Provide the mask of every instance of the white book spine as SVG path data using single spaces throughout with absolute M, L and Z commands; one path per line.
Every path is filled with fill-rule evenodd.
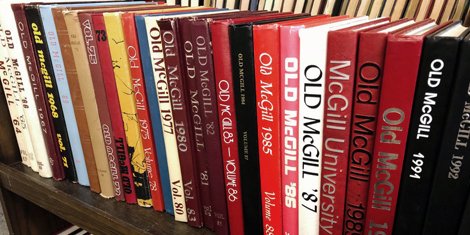
M 20 91 L 20 96 L 23 102 L 23 108 L 26 118 L 36 160 L 39 174 L 43 177 L 49 178 L 52 177 L 52 172 L 48 157 L 45 139 L 43 134 L 32 88 L 31 82 L 28 76 L 28 73 L 24 59 L 23 51 L 18 43 L 20 41 L 15 19 L 12 11 L 10 7 L 10 1 L 2 1 L 0 4 L 0 13 L 2 22 L 11 22 L 8 24 L 3 24 L 6 30 L 10 30 L 12 38 L 11 45 L 8 51 L 11 59 L 17 61 L 17 64 L 13 66 L 16 77 L 18 83 L 22 82 L 24 90 Z M 32 168 L 35 163 L 31 163 Z
M 2 41 L 0 49 L 0 77 L 3 90 L 5 95 L 17 141 L 23 163 L 31 168 L 31 161 L 35 162 L 34 155 L 34 151 L 30 137 L 25 115 L 23 110 L 21 97 L 20 97 L 16 80 L 12 73 L 12 64 L 8 54 L 8 47 L 11 42 L 11 32 L 4 29 L 3 25 L 0 21 L 0 40 Z
M 321 159 L 323 128 L 324 98 L 325 94 L 324 90 L 325 80 L 327 31 L 327 27 L 317 27 L 313 28 L 301 29 L 299 33 L 300 39 L 300 68 L 299 101 L 299 151 L 299 171 L 299 235 L 308 234 L 319 234 L 319 223 L 321 180 Z
M 182 190 L 182 177 L 175 131 L 170 98 L 168 94 L 168 82 L 166 76 L 161 76 L 162 73 L 165 67 L 163 48 L 160 28 L 157 23 L 157 17 L 145 17 L 145 21 L 146 25 L 149 48 L 152 55 L 154 70 L 155 83 L 157 87 L 158 104 L 160 108 L 161 119 L 167 159 L 170 181 L 172 189 L 173 205 L 175 212 L 175 220 L 185 222 L 187 222 L 187 218 L 185 200 L 185 196 Z M 182 213 L 178 213 L 178 211 L 182 211 Z

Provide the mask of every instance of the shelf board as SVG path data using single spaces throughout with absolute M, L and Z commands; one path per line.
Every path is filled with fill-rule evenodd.
M 213 235 L 215 233 L 206 228 L 193 228 L 184 223 L 175 221 L 173 216 L 163 212 L 158 212 L 150 208 L 143 208 L 137 205 L 131 205 L 111 199 L 105 199 L 98 194 L 94 193 L 87 187 L 65 181 L 58 181 L 43 178 L 29 168 L 20 163 L 16 163 L 11 165 L 0 163 L 0 183 L 2 187 L 14 193 L 72 223 L 94 234 L 111 234 L 115 235 L 120 234 L 176 234 L 180 235 L 187 234 Z

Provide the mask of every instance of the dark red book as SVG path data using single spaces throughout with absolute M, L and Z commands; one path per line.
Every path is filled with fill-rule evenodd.
M 109 45 L 107 41 L 99 39 L 97 43 L 99 58 L 101 63 L 101 67 L 108 105 L 111 118 L 111 123 L 113 127 L 117 153 L 121 175 L 126 201 L 128 203 L 133 204 L 137 204 L 137 198 L 134 186 L 134 181 L 132 173 L 132 168 L 127 147 L 127 143 L 124 126 L 122 118 L 118 94 L 117 91 L 112 62 L 109 50 Z M 106 29 L 102 15 L 92 15 L 95 32 L 98 32 L 102 35 L 106 35 Z
M 372 166 L 367 209 L 365 234 L 392 234 L 397 199 L 410 120 L 411 112 L 424 37 L 445 25 L 437 27 L 433 20 L 429 19 L 415 24 L 388 36 L 379 108 Z
M 383 68 L 387 38 L 392 29 L 397 30 L 413 23 L 410 19 L 405 19 L 363 32 L 359 36 L 355 83 L 355 90 L 353 100 L 354 103 L 353 108 L 351 132 L 351 139 L 349 155 L 349 163 L 347 181 L 344 226 L 344 230 L 350 233 L 359 231 L 350 225 L 361 224 L 364 229 L 365 225 L 365 218 L 370 178 L 370 170 L 374 145 L 376 123 L 380 92 L 383 73 Z
M 169 87 L 169 92 L 171 95 L 171 100 L 176 138 L 178 149 L 178 154 L 180 161 L 183 185 L 189 186 L 190 190 L 185 189 L 185 197 L 188 220 L 188 224 L 195 227 L 201 227 L 203 224 L 200 201 L 195 189 L 199 189 L 196 174 L 196 170 L 193 163 L 193 154 L 195 153 L 193 128 L 190 121 L 190 113 L 188 108 L 189 100 L 187 89 L 184 80 L 187 79 L 183 71 L 180 61 L 180 55 L 182 59 L 183 50 L 188 48 L 186 47 L 180 48 L 179 30 L 175 19 L 164 19 L 157 21 L 161 31 L 167 76 Z
M 123 13 L 122 19 L 124 35 L 126 40 L 129 65 L 134 87 L 134 93 L 137 105 L 137 113 L 141 130 L 141 135 L 144 148 L 146 164 L 147 164 L 147 171 L 154 209 L 161 211 L 165 209 L 162 186 L 160 178 L 160 172 L 158 164 L 157 155 L 154 136 L 153 133 L 152 123 L 150 119 L 149 106 L 145 84 L 143 76 L 139 45 L 134 22 L 129 22 L 129 17 L 124 17 Z
M 24 55 L 24 59 L 28 70 L 28 76 L 30 79 L 35 100 L 38 112 L 41 122 L 44 138 L 46 142 L 46 148 L 53 173 L 53 178 L 56 180 L 63 180 L 65 176 L 64 170 L 60 156 L 60 152 L 59 147 L 54 137 L 56 136 L 54 125 L 53 125 L 51 113 L 46 110 L 50 109 L 46 105 L 46 95 L 44 86 L 40 79 L 38 68 L 36 65 L 36 60 L 34 54 L 34 50 L 29 32 L 29 27 L 24 12 L 24 4 L 12 4 L 12 8 L 17 24 L 18 32 L 19 34 Z
M 92 15 L 89 13 L 79 13 L 78 15 L 82 32 L 86 45 L 88 58 L 96 99 L 100 121 L 109 162 L 110 172 L 112 177 L 114 190 L 115 190 L 115 199 L 118 201 L 125 201 L 125 195 L 122 184 L 121 174 L 119 166 L 115 139 L 114 138 L 114 133 L 106 95 L 101 66 L 98 53 L 97 40 L 93 23 Z M 102 38 L 98 39 L 102 41 Z
M 322 190 L 320 201 L 329 202 L 329 206 L 332 207 L 331 212 L 337 223 L 324 223 L 332 226 L 327 230 L 335 234 L 341 234 L 343 230 L 343 225 L 348 167 L 348 161 L 352 115 L 357 49 L 359 33 L 371 27 L 389 22 L 389 18 L 385 18 L 336 30 L 330 31 L 328 34 L 325 81 L 325 100 L 323 131 L 322 168 L 322 172 L 323 176 L 321 180 Z M 321 212 L 320 219 L 321 221 L 329 219 L 326 210 Z M 331 190 L 324 190 L 327 186 Z M 350 227 L 349 224 L 344 228 Z M 322 229 L 322 233 L 326 231 Z

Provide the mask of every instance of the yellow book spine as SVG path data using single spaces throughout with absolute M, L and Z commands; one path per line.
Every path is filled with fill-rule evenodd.
M 173 117 L 168 87 L 168 81 L 166 76 L 164 55 L 162 41 L 160 32 L 160 28 L 157 23 L 158 17 L 145 17 L 148 41 L 152 59 L 152 63 L 154 67 L 154 75 L 161 116 L 162 125 L 165 145 L 167 156 L 167 160 L 173 198 L 173 206 L 175 210 L 175 220 L 185 222 L 187 222 L 185 199 L 182 186 L 182 178 L 177 143 L 175 134 Z
M 137 108 L 133 90 L 132 78 L 129 65 L 127 58 L 127 48 L 124 37 L 121 18 L 121 13 L 103 13 L 110 50 L 110 54 L 112 59 L 117 88 L 121 110 L 123 121 L 126 128 L 126 136 L 129 149 L 129 153 L 134 173 L 141 174 L 146 174 L 146 167 L 145 156 L 141 138 L 141 132 L 139 124 L 139 120 L 137 114 Z M 135 181 L 135 186 L 138 197 L 138 204 L 141 206 L 148 207 L 152 206 L 152 201 L 149 190 L 145 190 L 146 187 L 137 181 Z
M 98 113 L 98 109 L 95 96 L 91 73 L 88 62 L 85 45 L 80 25 L 78 18 L 77 11 L 64 11 L 63 14 L 69 36 L 71 48 L 77 71 L 79 84 L 82 95 L 87 122 L 89 127 L 92 144 L 101 190 L 101 195 L 106 198 L 114 197 L 115 193 L 112 181 L 103 135 L 102 136 L 101 124 Z

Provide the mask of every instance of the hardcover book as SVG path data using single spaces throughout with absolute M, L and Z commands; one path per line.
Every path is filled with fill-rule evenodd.
M 442 138 L 441 145 L 437 159 L 427 211 L 422 234 L 457 234 L 459 231 L 459 227 L 465 207 L 465 203 L 468 199 L 468 190 L 470 186 L 470 173 L 468 161 L 469 145 L 468 146 L 469 132 L 468 118 L 470 114 L 470 96 L 468 92 L 469 84 L 468 76 L 469 70 L 468 61 L 470 50 L 470 36 L 467 35 L 461 44 L 459 56 L 449 104 L 447 112 L 448 115 L 444 124 L 444 130 Z M 439 68 L 446 64 L 440 64 Z M 468 223 L 467 220 L 462 223 Z M 440 224 L 432 224 L 438 222 Z
M 365 234 L 374 233 L 392 234 L 397 199 L 404 154 L 416 81 L 421 55 L 422 45 L 424 37 L 438 29 L 432 20 L 425 20 L 388 36 L 381 94 L 378 115 L 372 167 L 367 209 Z
M 413 23 L 413 20 L 405 19 L 388 24 L 360 33 L 359 40 L 356 68 L 355 87 L 353 102 L 353 108 L 351 130 L 351 137 L 349 155 L 349 162 L 346 195 L 344 224 L 350 224 L 343 230 L 351 232 L 362 233 L 365 226 L 365 218 L 367 203 L 370 178 L 370 170 L 374 145 L 377 115 L 383 72 L 383 67 L 387 38 L 388 34 L 393 31 L 398 30 Z M 355 228 L 351 224 L 362 224 Z
M 456 22 L 437 32 L 430 35 L 425 38 L 413 105 L 409 129 L 407 147 L 405 153 L 396 213 L 393 234 L 421 234 L 429 201 L 429 195 L 431 191 L 433 175 L 438 159 L 439 148 L 444 130 L 444 122 L 448 113 L 444 111 L 449 107 L 449 99 L 454 78 L 454 71 L 457 66 L 461 40 L 469 33 L 465 28 Z

